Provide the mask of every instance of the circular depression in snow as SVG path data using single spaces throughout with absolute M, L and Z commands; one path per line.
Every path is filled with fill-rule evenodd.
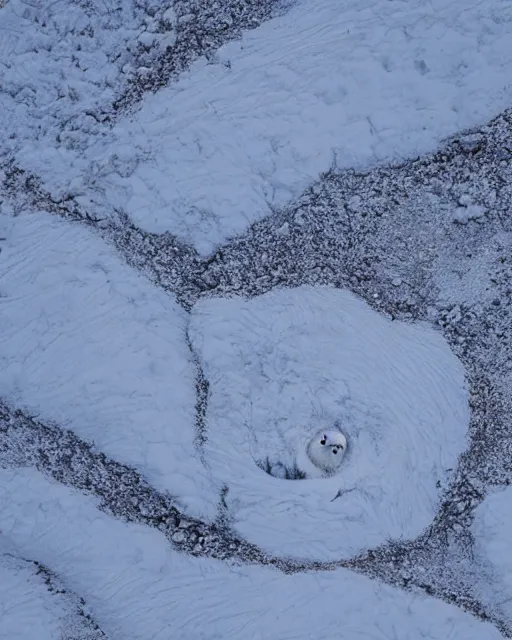
M 204 451 L 215 479 L 229 488 L 225 500 L 235 529 L 244 537 L 275 553 L 326 559 L 345 557 L 391 538 L 416 536 L 431 522 L 437 507 L 440 491 L 465 444 L 469 413 L 463 369 L 439 333 L 424 324 L 409 325 L 387 320 L 349 292 L 323 287 L 303 287 L 291 290 L 274 291 L 254 299 L 212 299 L 199 302 L 193 312 L 191 335 L 211 386 L 207 413 L 208 435 Z M 315 433 L 338 424 L 350 444 L 339 471 L 333 476 L 287 483 L 262 471 L 262 462 L 293 467 Z

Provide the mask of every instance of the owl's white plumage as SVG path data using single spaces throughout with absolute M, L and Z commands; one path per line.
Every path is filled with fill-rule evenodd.
M 347 442 L 346 438 L 341 431 L 332 428 L 320 431 L 311 439 L 307 447 L 307 455 L 312 464 L 326 474 L 331 474 L 337 471 L 341 465 L 342 460 L 347 450 Z

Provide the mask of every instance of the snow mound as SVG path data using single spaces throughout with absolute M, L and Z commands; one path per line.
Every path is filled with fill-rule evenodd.
M 250 301 L 242 299 L 212 299 L 197 303 L 190 326 L 195 347 L 202 358 L 211 393 L 207 414 L 209 431 L 205 451 L 215 478 L 229 487 L 226 499 L 235 527 L 243 536 L 272 552 L 324 559 L 340 558 L 393 538 L 416 536 L 430 523 L 437 509 L 440 490 L 466 444 L 469 411 L 463 369 L 439 333 L 424 325 L 408 325 L 386 319 L 350 293 L 328 288 L 303 287 L 292 290 L 275 291 Z M 337 422 L 349 441 L 348 451 L 339 473 L 331 478 L 284 482 L 261 471 L 261 460 L 290 465 L 317 430 Z
M 41 213 L 4 219 L 2 251 L 0 255 L 0 336 L 0 386 L 4 399 L 41 417 L 42 421 L 53 420 L 74 431 L 80 438 L 93 442 L 104 453 L 119 462 L 133 466 L 157 489 L 178 496 L 191 515 L 213 516 L 217 500 L 195 448 L 195 371 L 185 339 L 187 315 L 172 298 L 124 263 L 115 250 L 88 229 Z
M 200 60 L 173 85 L 146 97 L 135 117 L 122 118 L 103 138 L 72 132 L 79 141 L 52 149 L 47 145 L 35 152 L 32 137 L 20 148 L 19 163 L 40 175 L 59 197 L 70 191 L 91 211 L 105 213 L 105 205 L 124 209 L 138 225 L 151 232 L 171 231 L 206 254 L 231 235 L 242 232 L 247 225 L 297 196 L 336 160 L 340 168 L 355 167 L 409 157 L 433 150 L 442 138 L 486 121 L 510 105 L 512 94 L 508 80 L 512 72 L 512 6 L 508 0 L 493 0 L 462 6 L 459 0 L 416 0 L 384 2 L 373 0 L 311 0 L 297 3 L 286 15 L 269 21 L 218 50 L 214 61 Z
M 495 628 L 448 604 L 423 595 L 407 593 L 345 570 L 288 575 L 269 568 L 247 565 L 233 566 L 206 558 L 194 558 L 174 552 L 162 534 L 153 529 L 117 520 L 97 510 L 94 499 L 48 480 L 32 469 L 0 471 L 0 526 L 25 554 L 37 556 L 84 598 L 93 616 L 108 637 L 126 640 L 167 640 L 171 637 L 199 640 L 218 640 L 229 638 L 240 640 L 307 640 L 312 638 L 326 640 L 388 640 L 392 638 L 442 640 L 498 640 L 502 637 Z
M 490 494 L 476 510 L 472 529 L 475 539 L 475 554 L 482 564 L 481 576 L 487 574 L 489 578 L 489 583 L 486 588 L 487 593 L 492 592 L 494 602 L 498 602 L 508 619 L 512 621 L 512 486 L 503 490 Z

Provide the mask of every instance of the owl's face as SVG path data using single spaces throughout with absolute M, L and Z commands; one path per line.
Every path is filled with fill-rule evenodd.
M 345 451 L 347 446 L 347 442 L 345 436 L 341 432 L 332 430 L 328 430 L 320 434 L 320 445 L 326 447 L 330 448 L 333 455 L 338 455 L 338 453 L 341 453 L 341 457 Z
M 333 429 L 329 429 L 318 432 L 309 443 L 308 448 L 308 455 L 314 465 L 327 472 L 331 473 L 337 470 L 347 449 L 347 442 L 346 438 L 340 431 Z

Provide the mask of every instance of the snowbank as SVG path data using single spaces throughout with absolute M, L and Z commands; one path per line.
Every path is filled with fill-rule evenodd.
M 208 407 L 208 437 L 204 450 L 217 480 L 230 487 L 226 499 L 236 529 L 246 538 L 275 553 L 333 560 L 385 542 L 387 538 L 414 537 L 429 525 L 436 511 L 441 489 L 465 446 L 469 415 L 463 368 L 440 335 L 424 325 L 413 326 L 387 320 L 348 292 L 327 288 L 304 288 L 276 291 L 252 300 L 203 300 L 194 308 L 190 331 L 210 383 L 211 396 Z M 295 457 L 318 429 L 327 428 L 337 421 L 348 439 L 348 453 L 338 474 L 328 479 L 286 481 L 267 474 L 258 465 L 262 460 L 293 467 Z

